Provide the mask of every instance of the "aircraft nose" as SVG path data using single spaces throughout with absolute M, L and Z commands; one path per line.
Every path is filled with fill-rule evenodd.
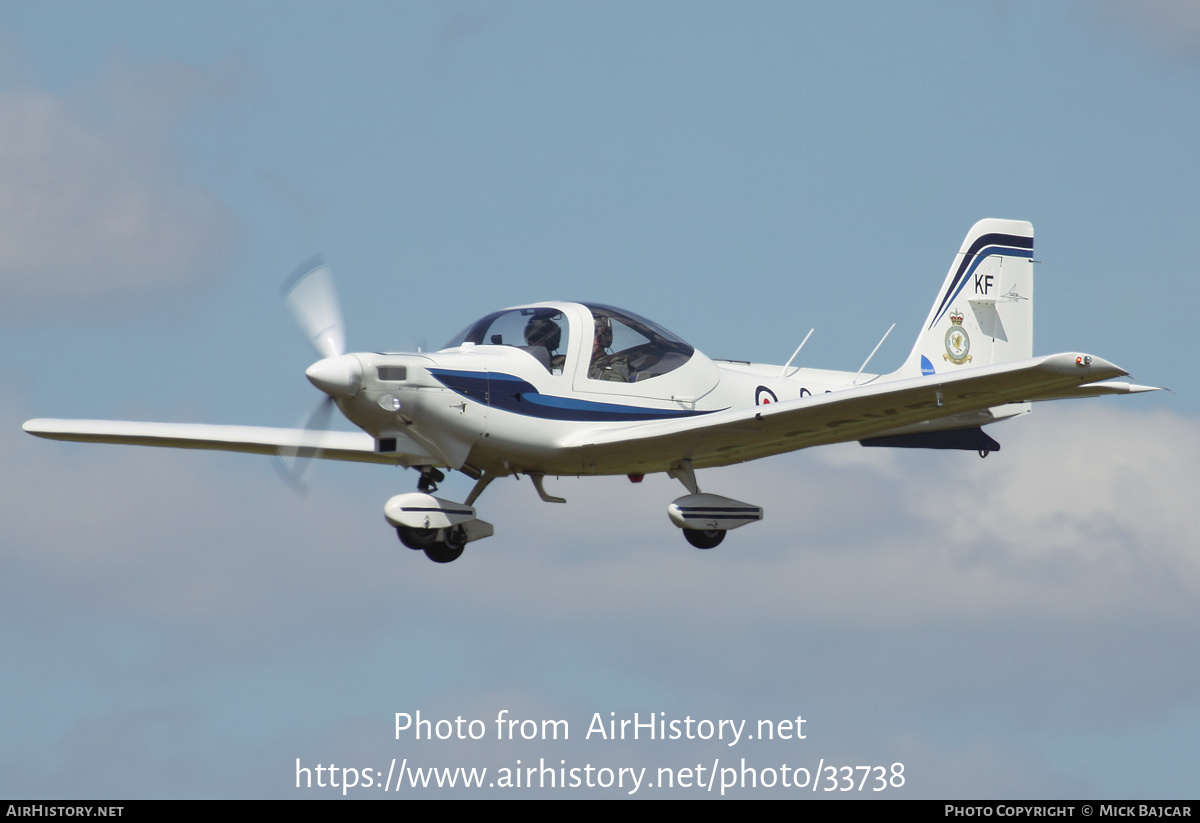
M 320 360 L 310 366 L 306 371 L 307 378 L 318 388 L 331 396 L 347 398 L 356 395 L 362 386 L 363 370 L 360 362 L 352 353 Z

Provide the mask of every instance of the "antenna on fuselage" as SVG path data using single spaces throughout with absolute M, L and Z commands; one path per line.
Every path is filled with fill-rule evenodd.
M 803 347 L 815 329 L 810 329 L 810 330 L 795 351 L 782 368 L 779 376 L 782 377 L 786 374 L 787 369 Z
M 897 324 L 893 323 L 886 332 L 856 373 L 855 378 L 860 374 L 881 346 L 887 337 Z

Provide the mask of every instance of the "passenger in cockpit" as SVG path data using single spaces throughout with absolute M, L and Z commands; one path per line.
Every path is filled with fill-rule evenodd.
M 549 370 L 560 375 L 565 362 L 565 354 L 556 353 L 561 345 L 562 329 L 553 318 L 554 312 L 537 313 L 527 322 L 524 333 L 527 350 L 537 358 Z

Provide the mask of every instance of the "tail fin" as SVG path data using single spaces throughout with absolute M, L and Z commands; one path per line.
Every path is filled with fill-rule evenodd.
M 1033 326 L 1033 276 L 1032 272 L 1033 228 L 1029 222 L 985 218 L 970 229 L 951 267 L 908 358 L 896 375 L 907 377 L 952 371 L 961 368 L 1032 358 Z

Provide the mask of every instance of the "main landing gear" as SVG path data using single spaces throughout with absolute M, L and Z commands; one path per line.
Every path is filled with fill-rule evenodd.
M 706 529 L 682 528 L 685 539 L 695 548 L 707 550 L 718 546 L 723 540 L 725 536 L 726 530 L 718 529 Z
M 717 495 L 700 493 L 690 460 L 685 460 L 675 465 L 669 472 L 670 476 L 680 480 L 690 493 L 672 502 L 668 508 L 669 517 L 674 524 L 682 529 L 685 539 L 693 546 L 699 549 L 713 549 L 722 542 L 727 531 L 762 519 L 763 511 L 761 507 Z

